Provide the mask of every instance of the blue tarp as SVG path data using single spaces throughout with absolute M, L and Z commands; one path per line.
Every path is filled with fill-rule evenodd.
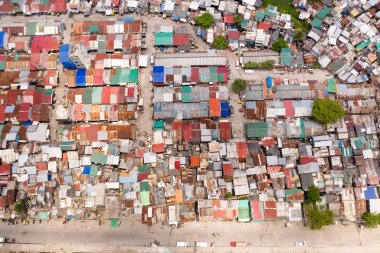
M 74 63 L 70 58 L 70 45 L 68 44 L 64 44 L 62 45 L 61 45 L 59 53 L 59 62 L 66 68 L 71 69 L 75 69 L 77 68 L 75 64 Z
M 84 166 L 83 170 L 83 174 L 88 175 L 90 174 L 91 166 L 89 165 L 85 166 Z
M 78 71 L 77 69 L 76 78 L 76 87 L 85 87 L 86 85 L 86 70 L 84 69 L 79 69 Z
M 125 22 L 130 22 L 134 20 L 134 18 L 130 17 L 124 17 L 123 20 Z
M 364 190 L 364 195 L 366 200 L 373 199 L 377 199 L 377 195 L 375 191 L 376 191 L 374 187 L 366 187 L 368 188 Z
M 266 79 L 267 87 L 270 88 L 273 86 L 273 81 L 271 76 L 268 76 Z
M 164 66 L 154 66 L 153 69 L 153 82 L 156 83 L 163 83 L 164 81 Z
M 0 32 L 0 48 L 4 48 L 4 38 L 6 34 L 5 32 L 1 31 Z
M 228 117 L 230 116 L 230 112 L 229 103 L 225 101 L 221 101 L 223 102 L 220 102 L 221 108 L 221 117 Z

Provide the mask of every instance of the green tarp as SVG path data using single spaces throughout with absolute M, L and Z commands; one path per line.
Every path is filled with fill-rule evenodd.
M 327 80 L 328 88 L 328 92 L 332 93 L 336 93 L 336 85 L 334 79 L 329 79 Z
M 162 130 L 164 129 L 164 125 L 165 125 L 164 121 L 154 121 L 153 126 L 154 129 L 157 130 Z
M 365 40 L 356 47 L 356 51 L 358 52 L 362 50 L 368 46 L 371 42 L 368 38 L 367 40 Z
M 119 227 L 120 223 L 118 219 L 111 219 L 111 226 L 112 228 L 116 228 Z
M 98 33 L 99 31 L 99 29 L 97 25 L 89 25 L 89 32 L 92 33 Z
M 42 220 L 49 220 L 50 212 L 39 212 L 39 219 Z

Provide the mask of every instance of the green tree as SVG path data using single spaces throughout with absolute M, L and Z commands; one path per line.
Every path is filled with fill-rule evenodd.
M 315 205 L 316 203 L 321 201 L 320 192 L 320 190 L 316 187 L 313 185 L 308 188 L 308 191 L 305 192 L 305 201 L 306 203 Z
M 255 62 L 246 62 L 248 63 L 244 64 L 243 69 L 257 69 L 259 68 L 259 64 Z
M 367 212 L 363 214 L 362 219 L 363 217 L 365 227 L 370 228 L 375 228 L 379 225 L 380 221 L 380 214 L 376 214 L 368 212 Z
M 272 60 L 267 60 L 269 61 L 265 61 L 260 64 L 260 67 L 264 69 L 273 69 L 274 65 L 275 62 Z
M 233 196 L 232 192 L 228 192 L 227 194 L 226 192 L 225 199 L 227 200 L 231 199 Z
M 208 12 L 206 12 L 199 16 L 196 16 L 194 19 L 194 20 L 197 25 L 205 29 L 206 29 L 212 26 L 214 22 L 214 20 L 213 15 Z
M 278 40 L 272 44 L 272 50 L 279 52 L 281 51 L 281 48 L 285 48 L 288 47 L 288 43 L 284 40 L 282 39 L 280 39 Z
M 328 99 L 316 99 L 313 106 L 312 113 L 312 117 L 317 121 L 325 125 L 326 127 L 327 123 L 330 123 L 334 122 L 337 120 L 343 118 L 343 117 L 345 113 L 343 108 L 341 104 L 335 101 Z
M 297 34 L 294 35 L 294 39 L 299 42 L 303 43 L 303 33 L 299 31 L 295 33 Z
M 212 46 L 217 49 L 222 50 L 224 50 L 228 48 L 228 42 L 226 38 L 222 35 L 217 35 L 214 39 L 212 43 Z
M 246 88 L 247 84 L 248 83 L 244 80 L 239 78 L 240 79 L 235 79 L 232 84 L 232 90 L 237 93 L 241 92 L 242 91 Z
M 26 206 L 25 200 L 21 199 L 23 200 L 19 200 L 14 206 L 14 210 L 19 214 L 21 214 L 25 212 Z
M 310 66 L 315 69 L 320 69 L 321 67 L 320 63 L 317 61 L 316 61 Z
M 242 30 L 241 24 L 243 20 L 243 19 L 239 14 L 235 14 L 237 15 L 234 15 L 234 24 L 237 26 L 238 30 Z
M 311 229 L 314 230 L 319 230 L 326 226 L 333 224 L 334 220 L 333 218 L 333 214 L 331 210 L 321 210 L 315 205 L 308 205 L 306 213 L 306 222 Z

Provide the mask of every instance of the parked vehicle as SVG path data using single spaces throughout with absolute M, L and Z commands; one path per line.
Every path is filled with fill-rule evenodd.
M 307 245 L 306 241 L 297 241 L 299 242 L 294 242 L 294 245 L 297 247 L 306 247 Z

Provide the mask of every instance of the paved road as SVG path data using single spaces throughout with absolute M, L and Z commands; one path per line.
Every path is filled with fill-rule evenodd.
M 229 222 L 210 222 L 206 223 L 200 222 L 186 223 L 183 228 L 172 229 L 167 226 L 156 225 L 149 227 L 136 220 L 129 220 L 116 229 L 105 226 L 99 226 L 94 222 L 88 222 L 84 223 L 77 221 L 64 225 L 53 221 L 30 225 L 8 225 L 4 223 L 0 223 L 0 235 L 15 238 L 18 245 L 6 245 L 8 250 L 16 248 L 21 250 L 28 246 L 28 251 L 57 250 L 84 252 L 90 252 L 110 251 L 125 251 L 129 249 L 144 249 L 144 246 L 157 240 L 162 245 L 168 246 L 171 252 L 194 252 L 189 249 L 182 251 L 169 247 L 174 247 L 177 241 L 186 241 L 192 244 L 196 241 L 214 242 L 216 247 L 205 249 L 199 252 L 231 252 L 228 244 L 232 241 L 245 242 L 251 244 L 247 247 L 232 250 L 232 252 L 252 252 L 259 249 L 259 252 L 378 252 L 380 242 L 378 236 L 380 229 L 358 231 L 354 225 L 345 226 L 339 225 L 331 226 L 321 231 L 312 231 L 305 228 L 299 223 L 292 223 L 292 227 L 285 228 L 284 222 L 245 223 Z M 300 249 L 293 246 L 295 241 L 303 241 L 307 241 L 308 247 Z M 212 233 L 219 233 L 219 237 L 213 238 Z

